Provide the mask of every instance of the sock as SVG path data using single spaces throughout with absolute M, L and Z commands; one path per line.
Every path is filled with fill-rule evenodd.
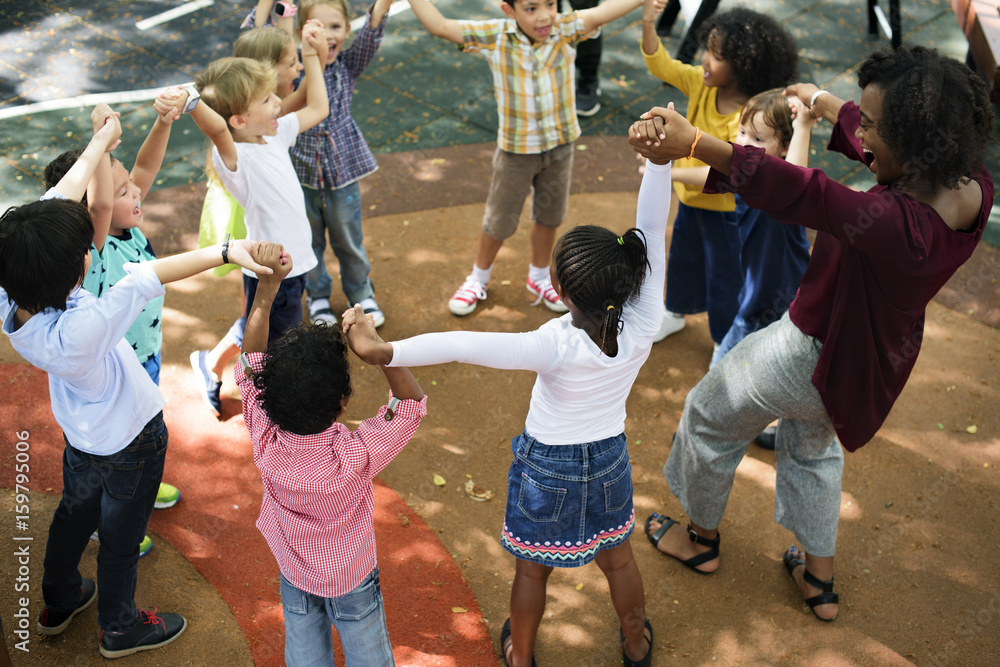
M 325 308 L 330 308 L 330 303 L 328 298 L 319 298 L 310 300 L 309 307 L 310 314 L 313 314 Z
M 537 267 L 532 264 L 529 264 L 529 279 L 533 282 L 538 283 L 549 278 L 549 266 L 541 267 Z
M 471 277 L 484 285 L 488 284 L 491 276 L 492 266 L 485 269 L 480 268 L 474 264 L 471 274 Z

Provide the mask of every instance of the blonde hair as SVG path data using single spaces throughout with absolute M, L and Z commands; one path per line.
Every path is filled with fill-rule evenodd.
M 233 129 L 228 120 L 233 116 L 245 114 L 253 100 L 262 98 L 274 92 L 277 86 L 277 78 L 273 66 L 250 58 L 229 57 L 214 61 L 196 77 L 196 87 L 201 95 L 202 101 L 219 114 L 225 121 L 231 133 Z
M 773 129 L 782 148 L 787 148 L 793 134 L 791 110 L 788 103 L 788 99 L 783 95 L 783 88 L 775 88 L 755 95 L 744 106 L 739 119 L 740 124 L 751 122 L 758 113 L 763 113 L 763 123 Z
M 325 5 L 333 7 L 339 10 L 343 16 L 346 24 L 346 28 L 348 33 L 350 32 L 350 26 L 351 14 L 348 6 L 346 0 L 300 0 L 297 4 L 298 10 L 297 14 L 298 20 L 296 25 L 298 33 L 301 35 L 302 29 L 309 18 L 312 11 L 315 7 Z
M 280 60 L 289 47 L 295 50 L 295 41 L 291 34 L 279 28 L 271 26 L 244 31 L 237 40 L 234 46 L 233 57 L 244 57 L 276 65 Z

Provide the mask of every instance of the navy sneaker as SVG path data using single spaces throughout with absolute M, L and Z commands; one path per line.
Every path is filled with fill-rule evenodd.
M 157 615 L 155 607 L 152 611 L 139 609 L 140 619 L 132 630 L 122 633 L 100 630 L 100 654 L 106 658 L 118 658 L 134 654 L 141 651 L 159 648 L 172 642 L 184 632 L 187 626 L 186 618 L 178 614 L 169 613 Z
M 58 635 L 66 629 L 73 618 L 92 604 L 96 597 L 97 587 L 93 579 L 83 579 L 81 584 L 82 600 L 74 610 L 66 612 L 58 612 L 46 607 L 42 611 L 37 624 L 37 629 L 40 634 L 49 635 Z
M 214 380 L 211 371 L 207 368 L 206 360 L 208 352 L 203 350 L 191 352 L 190 363 L 195 373 L 202 398 L 216 417 L 221 416 L 221 399 L 220 395 L 221 381 Z

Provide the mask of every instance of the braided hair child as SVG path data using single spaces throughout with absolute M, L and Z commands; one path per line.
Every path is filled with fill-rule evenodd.
M 624 432 L 626 400 L 636 376 L 648 356 L 661 321 L 666 259 L 665 230 L 671 196 L 669 164 L 648 164 L 638 196 L 637 227 L 620 236 L 599 226 L 579 226 L 566 233 L 554 247 L 551 282 L 570 312 L 528 333 L 458 332 L 430 333 L 391 343 L 382 342 L 366 319 L 359 319 L 351 309 L 344 314 L 343 325 L 358 356 L 368 363 L 391 366 L 421 366 L 458 361 L 496 368 L 530 370 L 537 373 L 523 433 L 512 439 L 513 461 L 509 470 L 507 501 L 501 544 L 517 558 L 509 618 L 500 637 L 505 664 L 531 665 L 536 632 L 544 612 L 547 579 L 553 567 L 579 567 L 595 559 L 608 580 L 612 599 L 620 622 L 623 657 L 625 665 L 649 665 L 653 630 L 645 617 L 643 584 L 628 541 L 634 526 L 631 470 Z

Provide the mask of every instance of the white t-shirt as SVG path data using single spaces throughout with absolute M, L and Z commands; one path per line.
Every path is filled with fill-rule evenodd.
M 248 239 L 280 243 L 291 254 L 293 265 L 290 277 L 301 275 L 315 267 L 317 262 L 312 246 L 311 227 L 307 217 L 303 192 L 293 167 L 288 150 L 294 145 L 299 132 L 298 117 L 294 112 L 278 119 L 277 133 L 274 137 L 264 136 L 264 144 L 236 142 L 237 166 L 236 171 L 230 171 L 223 162 L 217 148 L 213 146 L 212 155 L 213 165 L 225 187 L 237 200 L 245 210 L 245 221 Z M 256 277 L 252 271 L 243 268 L 244 275 Z
M 575 327 L 570 313 L 548 322 L 535 331 L 523 333 L 448 332 L 427 334 L 392 343 L 394 354 L 389 367 L 422 366 L 456 361 L 503 369 L 533 370 L 538 374 L 532 393 L 525 429 L 529 435 L 548 445 L 578 444 L 615 436 L 623 432 L 626 413 L 626 401 L 638 372 L 649 355 L 653 340 L 662 320 L 666 261 L 665 232 L 672 190 L 669 165 L 647 164 L 638 198 L 637 227 L 644 233 L 650 267 L 636 302 L 623 307 L 623 328 L 617 339 L 619 350 L 616 357 L 607 357 L 584 331 Z

